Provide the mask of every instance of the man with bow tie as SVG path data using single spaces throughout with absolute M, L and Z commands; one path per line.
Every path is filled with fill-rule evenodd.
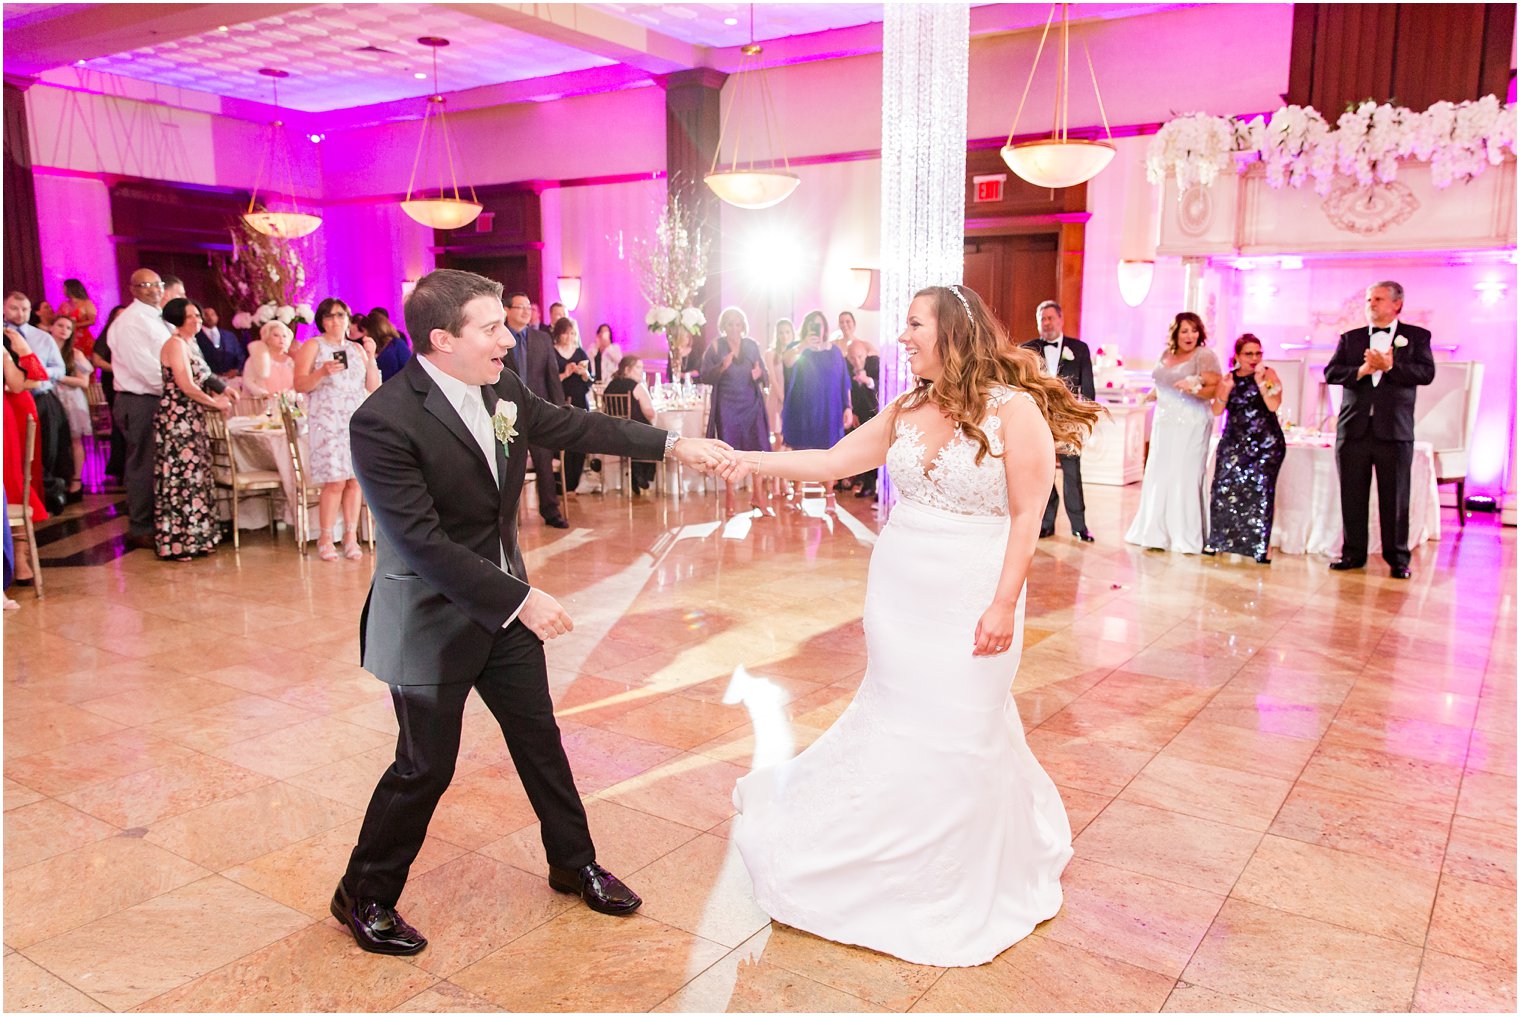
M 1342 333 L 1334 355 L 1325 368 L 1326 383 L 1344 386 L 1337 426 L 1336 450 L 1344 534 L 1341 557 L 1329 566 L 1337 572 L 1365 567 L 1369 533 L 1369 495 L 1375 470 L 1378 489 L 1382 554 L 1396 580 L 1410 578 L 1408 535 L 1416 389 L 1433 381 L 1435 374 L 1430 331 L 1398 321 L 1405 293 L 1398 282 L 1382 281 L 1366 289 L 1366 313 L 1369 326 Z
M 1045 373 L 1060 378 L 1074 394 L 1088 401 L 1095 401 L 1095 385 L 1090 354 L 1086 343 L 1063 335 L 1063 319 L 1061 306 L 1051 299 L 1038 304 L 1036 314 L 1040 337 L 1023 345 L 1042 356 Z M 1081 474 L 1081 460 L 1077 449 L 1059 447 L 1057 456 L 1061 475 L 1061 487 L 1073 536 L 1084 542 L 1093 543 L 1094 539 L 1087 528 Z M 1046 507 L 1039 536 L 1043 538 L 1054 536 L 1057 509 L 1060 499 L 1053 485 Z

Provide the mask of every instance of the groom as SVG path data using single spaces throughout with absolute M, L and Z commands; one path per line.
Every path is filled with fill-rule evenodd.
M 379 530 L 376 574 L 360 621 L 363 666 L 389 685 L 399 728 L 395 760 L 379 781 L 330 909 L 363 950 L 394 955 L 415 954 L 428 944 L 395 910 L 413 860 L 423 844 L 431 817 L 454 772 L 466 699 L 474 688 L 497 720 L 528 798 L 541 822 L 551 888 L 581 896 L 594 911 L 628 915 L 642 903 L 639 897 L 598 863 L 585 816 L 553 715 L 543 643 L 572 630 L 572 621 L 552 596 L 529 584 L 517 538 L 517 512 L 530 444 L 645 459 L 669 456 L 702 472 L 726 460 L 729 448 L 720 442 L 676 436 L 649 426 L 550 404 L 531 394 L 503 364 L 515 341 L 505 322 L 501 285 L 474 273 L 439 269 L 422 278 L 405 302 L 405 319 L 417 353 L 401 372 L 374 392 L 350 418 L 353 466 Z

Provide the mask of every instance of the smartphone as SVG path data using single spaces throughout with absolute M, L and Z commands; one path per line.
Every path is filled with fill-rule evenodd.
M 348 362 L 347 350 L 339 350 L 331 353 L 331 359 L 341 365 L 346 369 Z

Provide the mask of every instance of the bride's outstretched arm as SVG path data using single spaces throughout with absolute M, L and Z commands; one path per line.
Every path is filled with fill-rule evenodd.
M 1014 636 L 1017 606 L 1036 547 L 1041 519 L 1054 479 L 1055 448 L 1049 425 L 1037 407 L 1027 399 L 1014 398 L 999 408 L 1004 444 L 1004 464 L 1008 493 L 1010 526 L 1000 578 L 993 600 L 977 623 L 973 656 L 997 655 L 1007 651 Z
M 719 476 L 736 481 L 751 473 L 797 481 L 818 480 L 834 480 L 875 469 L 884 463 L 889 445 L 893 413 L 885 411 L 845 436 L 831 448 L 824 450 L 804 450 L 770 453 L 745 451 L 738 454 L 738 462 L 727 470 L 719 469 Z

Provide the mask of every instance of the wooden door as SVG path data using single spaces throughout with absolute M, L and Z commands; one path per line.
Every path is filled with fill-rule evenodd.
M 489 255 L 490 254 L 451 254 L 447 259 L 447 263 L 438 266 L 477 273 L 504 285 L 504 297 L 514 292 L 525 292 L 536 302 L 540 299 L 538 293 L 541 283 L 526 254 Z
M 965 243 L 964 272 L 965 284 L 979 294 L 1016 343 L 1027 341 L 1037 336 L 1035 309 L 1043 300 L 1060 298 L 1059 234 L 1052 232 L 999 236 L 967 237 Z
M 239 308 L 232 308 L 225 293 L 217 281 L 207 253 L 151 249 L 151 247 L 138 247 L 138 255 L 141 266 L 153 269 L 161 276 L 172 275 L 179 277 L 184 284 L 187 297 L 203 307 L 210 306 L 217 310 L 224 327 L 229 326 L 232 314 Z

